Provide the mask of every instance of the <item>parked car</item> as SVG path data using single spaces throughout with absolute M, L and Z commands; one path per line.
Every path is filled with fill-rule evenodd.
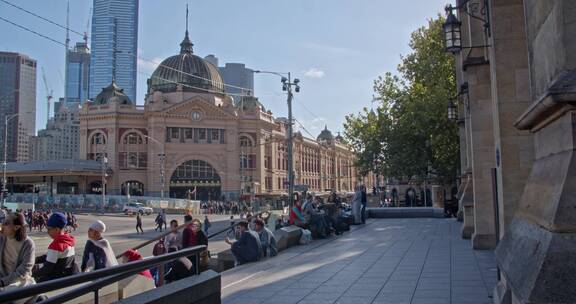
M 132 214 L 139 213 L 142 215 L 150 215 L 153 213 L 153 209 L 149 207 L 147 207 L 140 203 L 128 203 L 124 205 L 123 210 L 124 214 Z

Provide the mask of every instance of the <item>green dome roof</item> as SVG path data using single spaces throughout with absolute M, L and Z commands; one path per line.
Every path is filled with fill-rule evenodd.
M 334 139 L 334 137 L 332 133 L 328 130 L 326 125 L 325 124 L 325 129 L 321 132 L 317 138 L 318 141 L 324 140 L 329 141 L 333 141 Z
M 95 98 L 94 103 L 100 105 L 107 104 L 113 102 L 117 102 L 117 103 L 126 105 L 133 104 L 129 97 L 124 93 L 122 88 L 120 88 L 113 80 L 112 83 L 101 91 Z
M 217 67 L 200 57 L 193 54 L 193 45 L 190 41 L 188 35 L 188 31 L 186 31 L 185 37 L 180 45 L 181 49 L 180 54 L 165 59 L 156 69 L 148 81 L 149 89 L 165 92 L 176 92 L 178 84 L 182 84 L 182 91 L 206 93 L 224 93 L 224 83 Z

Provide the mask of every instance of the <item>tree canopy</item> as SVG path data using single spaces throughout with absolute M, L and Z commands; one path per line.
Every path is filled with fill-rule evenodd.
M 347 115 L 344 127 L 346 141 L 353 147 L 357 154 L 357 165 L 362 174 L 373 171 L 387 177 L 410 181 L 419 180 L 430 176 L 445 184 L 453 181 L 456 176 L 459 165 L 459 142 L 457 125 L 446 117 L 448 101 L 456 95 L 456 78 L 453 58 L 444 52 L 442 25 L 445 19 L 439 15 L 436 19 L 429 20 L 429 24 L 411 33 L 410 47 L 412 52 L 402 57 L 396 73 L 388 72 L 374 81 L 374 88 L 377 105 L 375 109 L 364 108 L 360 113 Z

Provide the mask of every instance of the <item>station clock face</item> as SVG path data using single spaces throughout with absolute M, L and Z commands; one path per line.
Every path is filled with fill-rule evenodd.
M 202 116 L 200 112 L 198 111 L 192 111 L 191 114 L 191 118 L 196 121 L 200 120 Z

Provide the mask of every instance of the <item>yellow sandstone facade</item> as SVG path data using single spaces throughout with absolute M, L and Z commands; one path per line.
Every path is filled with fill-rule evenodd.
M 133 103 L 114 82 L 104 89 L 93 102 L 84 104 L 80 112 L 80 154 L 83 159 L 102 160 L 102 156 L 106 156 L 106 188 L 108 194 L 123 194 L 160 196 L 163 192 L 165 197 L 208 199 L 237 199 L 242 196 L 281 195 L 287 193 L 288 186 L 286 136 L 288 123 L 286 119 L 276 118 L 260 104 L 256 97 L 246 96 L 237 104 L 224 93 L 224 85 L 217 67 L 192 53 L 192 45 L 186 32 L 180 53 L 163 61 L 148 81 L 148 90 L 143 107 Z M 350 148 L 343 144 L 339 136 L 334 137 L 326 128 L 316 140 L 307 138 L 296 132 L 294 138 L 294 159 L 295 183 L 315 192 L 334 190 L 341 192 L 353 191 L 355 185 L 361 181 L 354 167 L 354 155 Z M 91 178 L 86 189 L 100 189 L 101 178 Z M 371 188 L 371 182 L 367 180 L 366 185 Z

